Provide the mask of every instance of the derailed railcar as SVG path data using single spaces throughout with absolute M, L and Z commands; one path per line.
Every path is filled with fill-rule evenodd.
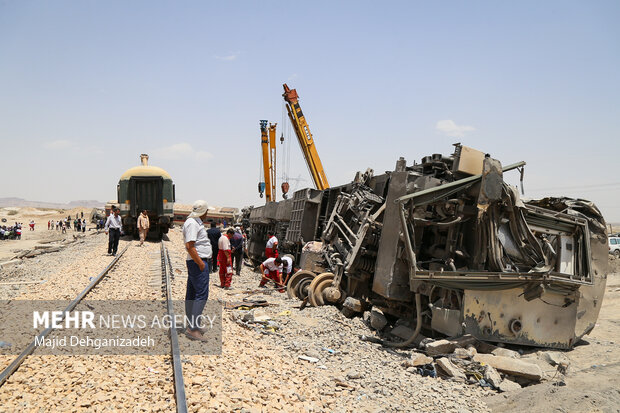
M 293 276 L 288 286 L 289 294 L 309 301 L 312 305 L 337 304 L 348 314 L 375 306 L 396 317 L 409 318 L 415 325 L 451 336 L 468 332 L 483 340 L 558 348 L 570 348 L 594 327 L 602 303 L 607 273 L 607 255 L 604 220 L 596 207 L 587 201 L 557 198 L 529 201 L 522 200 L 517 189 L 504 183 L 503 172 L 524 167 L 524 162 L 504 167 L 498 161 L 470 148 L 458 145 L 451 156 L 434 155 L 423 158 L 421 163 L 410 166 L 401 158 L 392 172 L 376 176 L 369 170 L 347 185 L 324 191 L 318 197 L 317 216 L 298 224 L 320 228 L 321 248 L 300 249 L 298 245 L 309 239 L 289 238 L 296 223 L 292 216 L 284 241 L 296 245 L 303 270 Z
M 129 169 L 121 176 L 117 188 L 117 205 L 120 209 L 120 215 L 122 219 L 124 233 L 137 236 L 137 219 L 142 210 L 147 210 L 150 222 L 149 236 L 160 238 L 166 233 L 172 225 L 174 216 L 175 187 L 171 177 L 164 169 L 154 166 L 148 165 L 148 155 L 141 154 L 141 165 Z

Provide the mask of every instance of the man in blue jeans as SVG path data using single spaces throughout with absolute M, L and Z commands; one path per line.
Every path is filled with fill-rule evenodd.
M 183 233 L 185 246 L 188 253 L 186 260 L 188 275 L 185 304 L 186 317 L 189 321 L 189 325 L 185 333 L 188 338 L 202 341 L 206 341 L 206 337 L 202 333 L 199 328 L 200 323 L 199 316 L 201 316 L 207 301 L 209 292 L 209 263 L 212 257 L 212 248 L 205 228 L 203 222 L 207 215 L 208 207 L 206 202 L 202 200 L 198 200 L 193 204 L 192 211 L 188 216 L 183 226 Z

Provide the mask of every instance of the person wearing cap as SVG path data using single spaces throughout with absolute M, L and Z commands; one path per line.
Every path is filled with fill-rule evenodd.
M 122 220 L 119 214 L 120 210 L 116 206 L 112 206 L 112 211 L 107 220 L 105 224 L 105 231 L 106 235 L 109 234 L 108 251 L 108 255 L 112 255 L 115 256 L 117 252 L 120 237 L 122 234 Z M 64 223 L 63 224 L 63 232 L 66 231 Z
M 286 285 L 290 277 L 293 273 L 294 269 L 293 264 L 293 260 L 291 256 L 289 255 L 284 255 L 282 258 L 283 269 L 282 274 L 283 284 Z
M 186 290 L 185 305 L 186 316 L 189 321 L 189 325 L 185 333 L 188 338 L 202 341 L 206 341 L 206 337 L 202 333 L 199 328 L 200 321 L 199 316 L 201 316 L 207 301 L 209 293 L 209 263 L 212 257 L 212 248 L 205 228 L 203 222 L 207 215 L 208 207 L 206 201 L 198 200 L 193 204 L 192 211 L 188 216 L 183 226 L 183 236 L 187 254 L 186 263 L 188 271 L 188 277 Z
M 266 258 L 274 258 L 278 257 L 278 240 L 275 236 L 274 232 L 272 231 L 268 231 L 267 233 L 268 237 L 268 240 L 266 244 L 265 252 Z

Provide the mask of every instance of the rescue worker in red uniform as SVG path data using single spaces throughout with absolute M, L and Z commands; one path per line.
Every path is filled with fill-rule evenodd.
M 222 288 L 229 289 L 231 288 L 232 274 L 232 260 L 230 240 L 234 234 L 234 231 L 231 227 L 226 234 L 221 236 L 218 241 L 218 256 L 219 274 Z
M 260 266 L 262 277 L 259 287 L 264 287 L 268 280 L 273 280 L 278 286 L 282 286 L 282 280 L 281 275 L 283 267 L 282 263 L 282 259 L 278 257 L 274 258 L 272 257 L 264 261 Z M 277 291 L 284 292 L 284 289 L 280 289 Z
M 266 257 L 269 258 L 275 258 L 279 256 L 278 251 L 278 240 L 275 236 L 273 231 L 269 231 L 267 234 L 268 236 L 268 240 L 266 244 L 265 253 Z

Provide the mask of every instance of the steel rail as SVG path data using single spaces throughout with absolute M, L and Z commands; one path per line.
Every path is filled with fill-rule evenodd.
M 184 413 L 188 412 L 185 390 L 178 338 L 178 334 L 176 329 L 174 323 L 171 323 L 170 330 L 171 352 L 173 367 L 173 371 L 177 412 Z M 171 320 L 175 320 L 174 311 L 172 302 L 171 281 L 171 265 L 168 252 L 162 239 L 161 244 L 162 275 L 164 279 L 166 302 L 167 300 L 167 311 Z
M 11 375 L 16 371 L 26 358 L 34 352 L 37 340 L 40 342 L 45 337 L 55 328 L 51 327 L 48 327 L 35 338 L 20 354 L 11 364 L 0 373 L 0 387 L 4 384 Z M 99 275 L 93 279 L 83 291 L 67 306 L 63 312 L 60 322 L 64 320 L 66 315 L 73 310 L 82 299 L 99 283 L 114 266 L 122 256 L 131 244 L 129 244 L 119 253 L 117 255 Z

